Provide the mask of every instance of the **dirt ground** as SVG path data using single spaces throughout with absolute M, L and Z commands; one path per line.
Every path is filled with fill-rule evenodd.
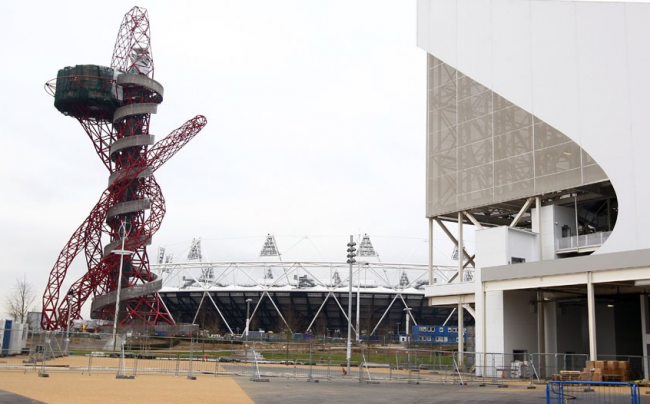
M 250 404 L 254 403 L 231 376 L 216 376 L 198 375 L 196 380 L 189 380 L 185 377 L 174 377 L 167 375 L 139 375 L 133 380 L 116 379 L 115 373 L 103 374 L 83 375 L 76 371 L 71 373 L 51 372 L 47 378 L 38 376 L 36 372 L 21 373 L 13 372 L 0 372 L 0 390 L 4 390 L 50 404 L 67 403 L 71 404 L 109 401 L 127 404 L 148 402 L 165 403 L 197 403 Z

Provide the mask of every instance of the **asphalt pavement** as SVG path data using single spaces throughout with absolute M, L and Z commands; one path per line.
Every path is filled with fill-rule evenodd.
M 45 404 L 40 401 L 34 400 L 30 398 L 22 396 L 2 390 L 0 390 L 0 404 Z
M 386 404 L 405 403 L 412 404 L 435 403 L 524 403 L 539 404 L 546 403 L 545 386 L 539 386 L 535 389 L 528 389 L 523 385 L 511 386 L 502 389 L 495 385 L 480 386 L 476 385 L 428 384 L 409 384 L 405 382 L 383 382 L 379 384 L 360 383 L 356 380 L 323 380 L 308 382 L 304 380 L 292 380 L 277 378 L 269 378 L 267 382 L 256 382 L 240 377 L 235 379 L 240 386 L 256 404 L 339 404 L 344 403 L 367 404 Z

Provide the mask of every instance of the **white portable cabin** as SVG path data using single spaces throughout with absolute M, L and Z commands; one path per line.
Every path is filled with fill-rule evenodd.
M 28 328 L 25 324 L 18 323 L 12 320 L 8 320 L 0 319 L 0 356 L 17 355 L 21 353 L 24 348 L 26 348 Z

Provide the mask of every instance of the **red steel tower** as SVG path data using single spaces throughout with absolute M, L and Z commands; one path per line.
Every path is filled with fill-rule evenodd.
M 90 138 L 99 157 L 109 171 L 108 186 L 89 215 L 74 233 L 61 252 L 50 274 L 48 284 L 43 297 L 42 328 L 49 330 L 69 327 L 73 319 L 80 318 L 80 309 L 89 297 L 93 297 L 91 312 L 94 318 L 112 320 L 117 316 L 119 324 L 141 324 L 174 323 L 158 294 L 163 284 L 150 270 L 146 247 L 160 226 L 165 213 L 165 200 L 153 173 L 196 135 L 208 123 L 201 114 L 187 122 L 160 141 L 154 143 L 154 136 L 149 133 L 150 119 L 163 99 L 163 86 L 154 80 L 154 66 L 151 48 L 148 14 L 144 8 L 134 7 L 125 16 L 117 36 L 110 67 L 90 65 L 79 65 L 59 70 L 57 78 L 47 83 L 45 88 L 54 98 L 55 107 L 63 114 L 77 119 Z M 88 271 L 66 291 L 62 291 L 62 284 L 73 259 L 83 251 Z M 119 294 L 119 310 L 115 309 Z

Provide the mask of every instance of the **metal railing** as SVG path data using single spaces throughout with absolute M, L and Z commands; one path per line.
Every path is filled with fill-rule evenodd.
M 611 230 L 606 232 L 598 232 L 590 234 L 575 236 L 566 237 L 558 239 L 557 242 L 556 251 L 567 250 L 572 250 L 582 248 L 595 247 L 599 247 L 607 240 L 611 233 Z

